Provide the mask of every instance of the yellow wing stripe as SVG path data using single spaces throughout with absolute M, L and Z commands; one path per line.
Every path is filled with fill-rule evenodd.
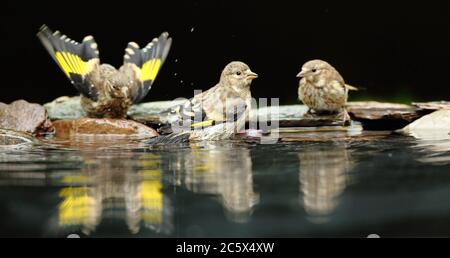
M 204 121 L 192 124 L 191 127 L 194 128 L 205 127 L 212 126 L 214 124 L 214 120 L 206 120 L 208 121 Z
M 161 66 L 161 60 L 159 59 L 152 59 L 143 64 L 141 71 L 142 81 L 147 81 L 149 80 L 154 81 L 156 77 Z
M 71 64 L 72 71 L 76 73 L 77 74 L 79 74 L 78 70 L 77 72 L 77 68 L 75 62 L 75 61 L 72 54 L 70 53 L 65 54 L 68 56 L 70 64 Z
M 61 66 L 62 69 L 66 75 L 66 76 L 70 77 L 70 74 L 69 76 L 70 69 L 68 65 L 64 59 L 61 53 L 56 51 L 55 56 L 58 62 Z
M 71 58 L 72 58 L 72 62 L 74 65 L 74 67 L 77 73 L 80 74 L 81 74 L 81 71 L 80 66 L 77 59 L 78 57 L 72 54 L 70 54 Z
M 74 67 L 77 73 L 83 75 L 81 68 L 80 62 L 81 60 L 77 55 L 71 54 L 70 54 L 72 58 L 73 64 L 74 62 Z
M 75 69 L 72 61 L 70 55 L 70 53 L 64 52 L 62 52 L 63 56 L 65 59 L 70 68 L 72 73 L 76 72 L 75 71 Z
M 57 52 L 56 51 L 55 56 L 58 62 L 67 76 L 70 77 L 70 73 L 74 74 L 85 75 L 88 71 L 87 66 L 88 68 L 87 62 L 85 62 L 78 56 L 74 54 L 66 52 Z

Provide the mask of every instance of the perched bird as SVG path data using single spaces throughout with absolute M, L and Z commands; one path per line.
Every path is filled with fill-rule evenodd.
M 85 37 L 81 43 L 76 42 L 57 31 L 53 33 L 47 26 L 43 25 L 37 35 L 40 40 L 51 56 L 81 94 L 81 104 L 88 117 L 124 118 L 127 114 L 128 109 L 132 104 L 140 102 L 147 94 L 168 54 L 172 40 L 166 32 L 155 38 L 145 48 L 139 48 L 138 44 L 130 42 L 125 50 L 124 63 L 118 70 L 109 64 L 100 64 L 99 53 L 96 42 L 92 36 Z
M 301 78 L 298 91 L 299 99 L 310 108 L 309 114 L 313 111 L 318 114 L 338 114 L 342 117 L 344 121 L 349 121 L 349 116 L 345 109 L 347 102 L 349 90 L 358 90 L 355 87 L 345 84 L 344 79 L 335 68 L 325 61 L 319 60 L 312 60 L 304 64 L 301 71 L 297 76 Z
M 243 128 L 251 106 L 251 93 L 250 88 L 251 82 L 259 76 L 250 70 L 249 66 L 241 62 L 230 62 L 224 69 L 220 77 L 220 81 L 213 87 L 206 91 L 196 95 L 192 98 L 184 103 L 161 113 L 161 120 L 169 124 L 173 133 L 156 140 L 158 142 L 174 142 L 186 140 L 221 140 L 230 138 L 234 133 Z

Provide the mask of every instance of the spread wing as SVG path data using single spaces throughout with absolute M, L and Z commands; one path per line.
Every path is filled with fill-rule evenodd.
M 186 101 L 182 104 L 171 108 L 165 111 L 160 114 L 164 119 L 166 123 L 170 124 L 172 126 L 176 126 L 182 128 L 183 131 L 201 127 L 205 127 L 210 126 L 215 124 L 214 120 L 208 117 L 200 102 L 199 103 L 195 97 Z
M 43 25 L 37 35 L 43 45 L 54 60 L 79 92 L 85 96 L 90 98 L 96 101 L 98 96 L 92 81 L 90 79 L 90 74 L 98 69 L 99 61 L 97 46 L 96 42 L 92 36 L 88 36 L 80 43 L 74 41 L 57 31 L 53 33 L 46 25 Z
M 124 60 L 124 64 L 130 64 L 133 69 L 135 81 L 131 88 L 131 96 L 134 103 L 140 102 L 147 94 L 150 89 L 168 54 L 171 46 L 172 40 L 167 32 L 160 34 L 159 38 L 154 38 L 145 48 L 140 49 L 137 43 L 131 42 L 128 45 L 125 51 Z
M 227 122 L 235 122 L 244 114 L 247 108 L 247 105 L 244 99 L 240 98 L 230 98 L 226 101 L 222 101 L 223 98 L 220 95 L 221 91 L 216 89 L 212 89 L 196 96 L 183 104 L 166 111 L 167 122 L 179 125 L 188 126 L 190 127 L 185 129 L 200 129 L 222 123 Z

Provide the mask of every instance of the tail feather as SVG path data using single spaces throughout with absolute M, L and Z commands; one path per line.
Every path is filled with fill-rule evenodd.
M 348 84 L 345 84 L 346 88 L 349 90 L 355 91 L 359 91 L 359 88 L 353 86 Z
M 92 36 L 86 37 L 81 44 L 72 40 L 58 31 L 53 32 L 44 24 L 40 29 L 37 35 L 43 45 L 53 59 L 64 73 L 70 80 L 77 90 L 85 96 L 90 98 L 96 101 L 97 96 L 97 92 L 89 78 L 89 74 L 94 71 L 99 63 L 97 45 Z
M 163 32 L 159 37 L 154 39 L 144 47 L 140 48 L 138 44 L 134 42 L 129 42 L 125 51 L 124 60 L 124 64 L 131 64 L 137 72 L 136 77 L 140 82 L 133 91 L 133 99 L 134 103 L 140 102 L 147 94 L 156 78 L 157 75 L 166 59 L 171 47 L 172 40 L 167 32 Z

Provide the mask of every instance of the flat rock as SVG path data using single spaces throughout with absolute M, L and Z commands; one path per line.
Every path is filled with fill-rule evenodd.
M 271 118 L 273 115 L 278 113 L 277 117 L 275 117 L 275 119 L 282 120 L 297 120 L 302 119 L 307 112 L 308 111 L 308 107 L 304 105 L 281 105 L 283 106 L 273 107 L 275 106 L 262 107 L 257 110 L 256 111 L 256 115 L 258 119 L 259 120 L 264 121 L 268 119 L 266 118 Z
M 163 122 L 161 120 L 160 113 L 169 109 L 170 108 L 177 106 L 185 102 L 187 99 L 177 99 L 179 100 L 167 101 L 160 101 L 144 103 L 138 104 L 131 107 L 128 112 L 128 117 L 131 119 L 155 128 L 160 127 Z
M 17 100 L 8 105 L 9 104 L 0 103 L 0 128 L 29 133 L 37 135 L 44 134 L 53 131 L 53 127 L 48 117 L 46 109 L 42 106 L 38 104 L 29 103 L 23 100 Z
M 411 105 L 375 102 L 348 102 L 348 108 L 349 114 L 353 120 L 361 122 L 365 129 L 382 130 L 394 130 L 402 128 L 422 116 L 430 113 L 430 110 Z M 342 124 L 342 121 L 329 117 L 305 117 L 309 108 L 304 105 L 284 105 L 279 107 L 274 106 L 262 107 L 258 109 L 252 109 L 250 113 L 250 122 L 258 125 L 266 123 L 266 121 L 277 121 L 280 127 L 308 127 L 331 126 L 338 126 Z M 156 129 L 163 125 L 159 113 L 179 104 L 183 103 L 186 99 L 179 99 L 171 101 L 162 101 L 143 103 L 132 106 L 127 114 L 129 118 L 149 126 Z M 85 116 L 79 102 L 79 97 L 61 97 L 52 102 L 45 105 L 48 110 L 51 119 L 76 119 Z
M 285 143 L 306 142 L 322 142 L 353 141 L 368 141 L 382 139 L 391 136 L 393 131 L 365 131 L 359 123 L 355 122 L 350 126 L 331 126 L 309 127 L 295 127 L 274 129 L 270 131 L 270 134 L 262 132 L 261 130 L 247 130 L 236 135 L 233 139 L 256 143 L 268 143 L 281 142 Z
M 308 127 L 302 127 L 280 128 L 277 130 L 272 130 L 272 134 L 275 133 L 279 136 L 280 142 L 298 142 L 313 141 L 311 142 L 323 141 L 344 140 L 357 137 L 361 135 L 363 130 L 361 125 L 356 124 L 349 126 L 330 126 Z
M 24 133 L 9 130 L 1 129 L 0 130 L 0 147 L 4 147 L 17 146 L 27 144 L 31 144 L 35 141 L 33 137 L 31 135 Z
M 303 142 L 339 142 L 346 141 L 344 142 L 367 141 L 371 141 L 383 139 L 388 137 L 393 133 L 390 131 L 364 131 L 359 134 L 354 135 L 342 132 L 340 133 L 336 133 L 331 132 L 327 133 L 319 133 L 299 135 L 297 134 L 289 136 L 288 135 L 280 138 L 280 142 L 288 143 Z
M 131 106 L 128 112 L 128 117 L 131 119 L 150 126 L 156 128 L 161 124 L 159 113 L 184 102 L 186 100 L 180 99 L 179 100 L 167 101 L 161 101 L 142 103 Z M 51 120 L 72 120 L 87 117 L 81 106 L 80 101 L 80 96 L 69 97 L 67 96 L 56 98 L 55 100 L 44 105 L 47 110 Z
M 186 101 L 186 99 L 176 99 L 178 100 L 168 101 L 161 101 L 142 103 L 134 105 L 130 108 L 128 114 L 130 117 L 134 117 L 145 116 L 149 114 L 156 115 L 159 113 L 164 111 L 172 107 L 178 106 Z
M 54 121 L 55 132 L 55 136 L 57 139 L 77 137 L 90 136 L 122 137 L 135 139 L 149 138 L 158 136 L 158 133 L 153 129 L 140 123 L 134 121 L 121 119 L 107 119 L 79 118 L 81 119 L 67 120 L 60 120 Z
M 413 106 L 404 104 L 388 103 L 370 101 L 368 102 L 349 102 L 347 108 L 349 114 L 353 120 L 359 121 L 363 124 L 365 129 L 386 130 L 394 130 L 402 128 L 408 124 L 428 113 L 430 113 Z
M 423 139 L 450 139 L 450 110 L 442 110 L 436 111 L 417 120 L 402 129 L 397 131 L 399 133 Z
M 418 108 L 424 110 L 429 110 L 434 111 L 444 109 L 450 109 L 450 102 L 448 101 L 436 101 L 432 102 L 414 102 L 411 104 Z
M 370 101 L 371 102 L 349 102 L 347 108 L 350 115 L 356 120 L 360 119 L 375 120 L 404 120 L 409 122 L 413 121 L 422 115 L 418 114 L 419 109 L 413 106 L 403 104 L 387 103 L 374 102 Z

